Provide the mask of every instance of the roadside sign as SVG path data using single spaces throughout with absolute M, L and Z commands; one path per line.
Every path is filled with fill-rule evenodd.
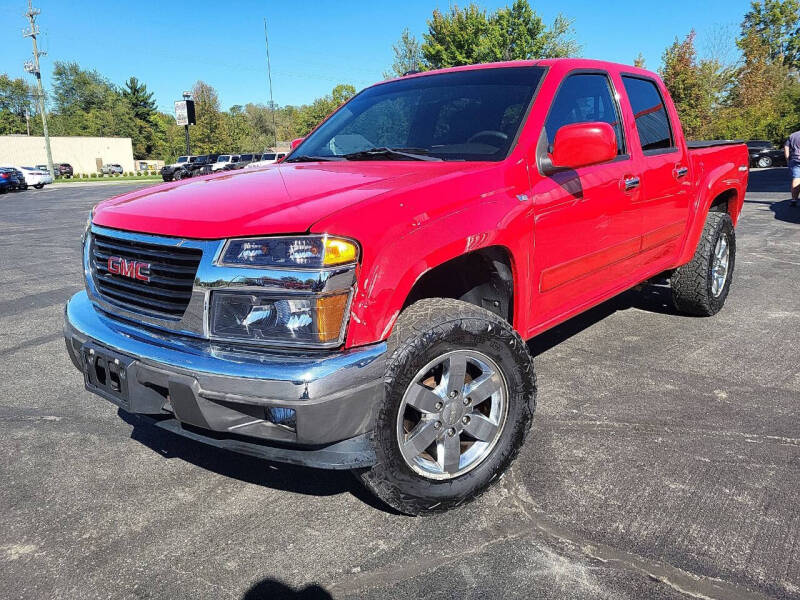
M 177 125 L 181 126 L 192 125 L 196 123 L 195 118 L 194 101 L 190 100 L 184 100 L 180 101 L 175 101 L 175 116 Z

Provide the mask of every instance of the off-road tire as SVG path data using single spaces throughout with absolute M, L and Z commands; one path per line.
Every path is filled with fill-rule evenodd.
M 734 275 L 736 244 L 735 232 L 731 216 L 724 212 L 710 212 L 708 216 L 694 256 L 690 262 L 678 268 L 671 277 L 670 282 L 674 306 L 681 313 L 696 316 L 712 316 L 721 310 L 727 298 Z M 729 264 L 727 278 L 720 294 L 716 296 L 712 293 L 712 275 L 713 255 L 717 242 L 722 235 L 726 235 L 729 248 Z
M 373 468 L 357 471 L 357 475 L 366 488 L 394 509 L 409 515 L 423 515 L 448 510 L 474 499 L 505 471 L 519 452 L 530 429 L 536 400 L 536 382 L 533 361 L 525 343 L 508 322 L 492 312 L 462 301 L 436 298 L 420 300 L 402 311 L 388 342 L 386 371 L 384 381 L 384 397 L 376 410 L 373 440 L 377 461 Z M 419 370 L 438 356 L 457 349 L 468 349 L 483 353 L 494 361 L 505 379 L 508 390 L 508 411 L 503 428 L 492 451 L 472 470 L 448 480 L 433 480 L 416 473 L 407 464 L 401 454 L 397 437 L 396 419 L 405 391 Z

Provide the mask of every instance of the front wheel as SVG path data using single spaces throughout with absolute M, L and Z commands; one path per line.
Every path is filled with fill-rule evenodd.
M 760 158 L 759 157 L 758 163 L 757 163 L 759 167 L 764 168 L 768 168 L 772 166 L 773 162 L 772 158 L 768 156 L 764 156 Z
M 44 186 L 44 184 L 40 184 L 42 183 L 38 184 L 34 184 L 33 188 L 34 187 L 36 189 L 42 189 Z
M 733 276 L 736 252 L 736 240 L 732 219 L 727 213 L 710 211 L 694 256 L 690 262 L 678 268 L 670 279 L 674 305 L 679 312 L 697 316 L 712 316 L 721 310 L 728 295 Z
M 417 515 L 447 510 L 472 500 L 504 472 L 518 453 L 530 428 L 535 404 L 536 384 L 532 359 L 524 342 L 507 322 L 495 314 L 474 305 L 452 299 L 426 299 L 413 304 L 402 313 L 390 338 L 383 401 L 377 410 L 374 439 L 377 462 L 372 468 L 357 473 L 364 485 L 390 506 L 406 514 Z

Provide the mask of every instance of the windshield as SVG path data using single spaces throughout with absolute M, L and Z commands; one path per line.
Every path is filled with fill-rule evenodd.
M 539 67 L 506 67 L 479 69 L 400 79 L 366 89 L 341 108 L 316 131 L 303 141 L 288 160 L 301 156 L 338 157 L 374 149 L 399 149 L 445 160 L 501 160 L 506 157 L 515 139 L 539 81 L 544 71 Z
M 252 154 L 244 154 L 240 155 L 240 160 L 243 161 L 247 161 L 252 160 L 253 156 Z
M 277 155 L 273 154 L 266 153 L 262 155 L 261 160 L 273 160 L 277 157 L 275 156 Z
M 217 160 L 217 162 L 221 162 L 220 163 L 229 161 L 230 160 L 230 156 L 228 155 L 220 155 Z
M 187 162 L 188 158 L 188 156 L 181 156 L 177 158 L 177 163 L 182 163 Z

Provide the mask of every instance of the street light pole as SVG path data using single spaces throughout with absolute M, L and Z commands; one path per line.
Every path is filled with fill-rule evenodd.
M 32 7 L 32 0 L 28 0 L 28 10 L 25 14 L 29 21 L 30 25 L 29 29 L 23 31 L 23 37 L 31 37 L 33 46 L 33 61 L 26 61 L 24 65 L 26 71 L 36 76 L 38 92 L 37 98 L 39 110 L 42 120 L 48 167 L 51 177 L 55 178 L 55 174 L 52 156 L 47 122 L 45 110 L 44 92 L 41 77 L 39 57 L 47 53 L 38 50 L 37 43 L 37 36 L 39 32 L 35 22 L 36 18 L 41 11 Z

